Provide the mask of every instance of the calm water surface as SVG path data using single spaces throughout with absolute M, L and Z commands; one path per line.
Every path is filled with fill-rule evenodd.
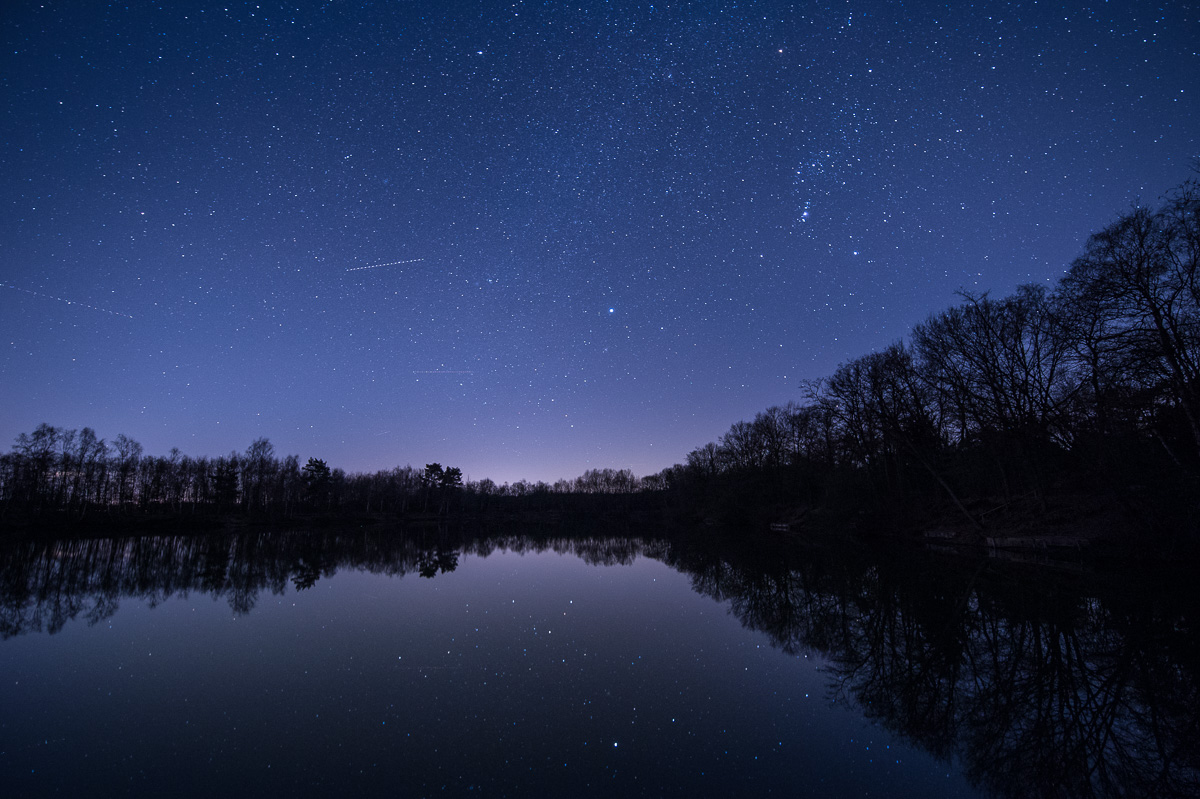
M 682 543 L 648 539 L 275 534 L 239 537 L 134 539 L 28 544 L 6 552 L 3 562 L 3 634 L 0 644 L 0 781 L 7 795 L 209 795 L 215 793 L 425 795 L 703 795 L 876 796 L 1105 795 L 1113 779 L 1094 760 L 1113 755 L 1096 739 L 1092 774 L 1044 781 L 1038 763 L 1072 759 L 1052 747 L 1083 741 L 1095 730 L 1073 731 L 1061 699 L 1103 704 L 1113 691 L 1063 625 L 1034 631 L 981 607 L 998 599 L 936 579 L 921 600 L 881 585 L 879 566 L 812 553 L 748 558 Z M 1127 777 L 1169 792 L 1197 787 L 1195 750 L 1180 740 L 1189 721 L 1159 707 L 1151 730 L 1134 673 L 1126 671 L 1128 695 L 1095 710 L 1132 744 L 1173 747 L 1168 765 L 1161 754 L 1124 757 L 1143 771 Z M 1015 634 L 1080 660 L 1045 679 L 1011 652 Z M 1168 687 L 1194 699 L 1195 675 L 1176 664 Z M 983 696 L 997 693 L 996 719 L 972 724 Z M 1002 664 L 971 664 L 1001 643 L 1010 656 Z M 1108 632 L 1102 659 L 1123 643 Z M 996 685 L 994 675 L 1012 672 L 1012 684 Z

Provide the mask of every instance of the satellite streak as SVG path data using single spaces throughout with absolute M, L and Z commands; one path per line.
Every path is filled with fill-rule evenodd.
M 85 303 L 64 298 L 36 291 L 23 288 L 6 283 L 0 285 L 29 294 L 54 300 L 71 305 L 83 307 L 96 311 L 130 319 L 135 319 L 131 315 L 102 308 Z
M 390 266 L 406 264 L 420 262 L 426 260 L 422 258 L 405 260 L 393 262 L 383 263 L 366 266 L 352 268 L 348 268 L 346 272 L 360 271 L 364 270 Z

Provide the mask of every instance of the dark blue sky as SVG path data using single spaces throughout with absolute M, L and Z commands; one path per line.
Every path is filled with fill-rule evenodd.
M 802 381 L 906 335 L 912 324 L 954 302 L 958 288 L 1006 294 L 1022 282 L 1054 283 L 1096 229 L 1188 178 L 1200 145 L 1200 8 L 1185 3 L 847 3 L 456 3 L 4 4 L 0 73 L 0 445 L 41 422 L 133 436 L 151 453 L 226 454 L 266 435 L 280 452 L 319 457 L 351 471 L 439 461 L 496 481 L 572 477 L 593 466 L 656 472 L 765 406 L 800 398 Z

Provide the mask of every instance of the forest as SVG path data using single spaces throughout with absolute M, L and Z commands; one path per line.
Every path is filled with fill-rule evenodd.
M 1026 526 L 1091 513 L 1103 516 L 1102 525 L 1174 548 L 1195 548 L 1200 452 L 1200 187 L 1193 179 L 1174 189 L 1158 209 L 1136 207 L 1093 236 L 1056 286 L 1024 285 L 1006 298 L 963 292 L 959 303 L 914 326 L 910 338 L 840 365 L 832 376 L 810 383 L 802 400 L 762 411 L 751 421 L 738 421 L 718 440 L 689 452 L 685 461 L 643 482 L 676 495 L 677 505 L 728 517 L 799 517 L 813 510 L 830 512 L 842 523 L 911 530 L 939 523 L 977 535 L 990 525 Z
M 1194 177 L 1171 191 L 1157 208 L 1135 207 L 1092 236 L 1056 286 L 1024 285 L 1005 298 L 963 291 L 960 302 L 915 325 L 909 338 L 842 364 L 831 376 L 808 383 L 801 397 L 733 424 L 726 433 L 660 473 L 639 478 L 627 470 L 593 469 L 573 480 L 498 485 L 487 479 L 463 483 L 460 469 L 435 464 L 351 475 L 316 458 L 278 457 L 267 438 L 225 457 L 149 456 L 125 434 L 107 442 L 90 429 L 68 430 L 44 424 L 18 437 L 10 453 L 0 456 L 0 519 L 10 523 L 107 515 L 290 518 L 300 515 L 383 515 L 439 517 L 504 512 L 654 512 L 675 520 L 717 523 L 816 523 L 840 529 L 910 531 L 941 527 L 961 536 L 979 536 L 985 529 L 1069 522 L 1091 513 L 1099 526 L 1174 550 L 1196 550 L 1200 465 L 1200 185 Z

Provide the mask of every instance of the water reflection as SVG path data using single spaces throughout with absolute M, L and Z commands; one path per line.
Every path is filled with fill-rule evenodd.
M 882 558 L 863 553 L 686 539 L 619 536 L 538 536 L 519 533 L 464 534 L 442 531 L 411 535 L 347 532 L 129 538 L 20 543 L 0 549 L 0 636 L 59 631 L 74 619 L 93 625 L 115 613 L 122 599 L 135 598 L 152 604 L 196 592 L 226 600 L 237 614 L 250 613 L 261 595 L 306 590 L 343 569 L 435 579 L 455 570 L 462 555 L 486 556 L 494 551 L 570 553 L 596 565 L 630 564 L 639 556 L 654 558 L 689 576 L 695 591 L 726 603 L 745 626 L 760 631 L 785 653 L 818 652 L 831 661 L 831 694 L 942 758 L 960 757 L 972 781 L 997 796 L 1200 796 L 1200 709 L 1196 599 L 1164 582 L 1135 585 L 1085 574 L 1059 575 L 1049 581 L 1031 573 L 1001 571 L 996 564 L 950 564 L 913 554 L 891 553 Z
M 887 560 L 815 552 L 772 569 L 690 548 L 673 565 L 692 574 L 695 590 L 727 600 L 745 625 L 764 632 L 784 651 L 819 650 L 835 662 L 832 687 L 837 695 L 942 758 L 961 751 L 971 779 L 997 796 L 1200 796 L 1200 725 L 1194 595 L 1162 585 L 1111 585 L 1096 577 L 1056 575 L 1054 579 L 994 571 L 995 564 L 952 565 L 893 552 Z
M 343 568 L 399 577 L 414 573 L 429 579 L 455 570 L 461 553 L 484 557 L 494 551 L 571 553 L 591 565 L 629 564 L 639 555 L 658 556 L 666 545 L 629 537 L 535 536 L 519 533 L 465 536 L 460 532 L 443 530 L 418 534 L 271 532 L 200 536 L 195 535 L 21 542 L 0 547 L 0 639 L 31 632 L 59 632 L 67 622 L 79 618 L 93 625 L 116 613 L 121 598 L 139 599 L 154 607 L 171 596 L 184 596 L 197 592 L 228 601 L 235 613 L 250 613 L 261 593 L 283 594 L 289 582 L 297 590 L 307 589 Z

